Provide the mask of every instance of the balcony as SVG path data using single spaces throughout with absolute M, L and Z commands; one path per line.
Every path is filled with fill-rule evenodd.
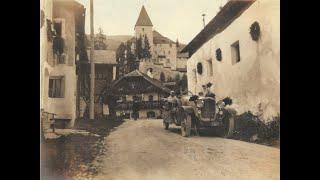
M 141 101 L 143 102 L 139 102 L 139 109 L 157 109 L 161 107 L 160 102 L 161 101 Z M 116 110 L 131 110 L 132 108 L 133 102 L 131 101 L 127 101 L 129 102 L 118 102 L 116 106 L 115 107 Z

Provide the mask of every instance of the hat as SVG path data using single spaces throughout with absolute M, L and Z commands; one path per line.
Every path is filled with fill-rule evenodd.
M 203 88 L 208 87 L 206 85 L 202 85 Z
M 209 88 L 213 85 L 210 81 L 208 84 L 207 84 L 208 89 Z

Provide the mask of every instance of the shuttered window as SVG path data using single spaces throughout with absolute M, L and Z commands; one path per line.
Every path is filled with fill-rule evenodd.
M 62 77 L 50 77 L 49 80 L 49 97 L 52 98 L 63 98 L 64 96 L 64 78 Z

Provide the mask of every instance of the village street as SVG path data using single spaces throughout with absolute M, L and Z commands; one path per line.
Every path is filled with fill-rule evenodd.
M 129 179 L 133 180 L 148 179 L 181 179 L 185 180 L 192 179 L 258 179 L 280 179 L 280 149 L 256 144 L 210 136 L 194 137 L 185 138 L 180 135 L 180 130 L 176 127 L 170 127 L 168 131 L 163 128 L 161 120 L 128 120 L 118 127 L 105 139 L 105 144 L 107 152 L 96 160 L 102 164 L 101 172 L 93 179 Z

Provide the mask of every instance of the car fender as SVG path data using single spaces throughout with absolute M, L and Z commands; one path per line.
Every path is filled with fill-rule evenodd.
M 194 114 L 194 110 L 192 106 L 182 106 L 183 111 L 188 114 Z

